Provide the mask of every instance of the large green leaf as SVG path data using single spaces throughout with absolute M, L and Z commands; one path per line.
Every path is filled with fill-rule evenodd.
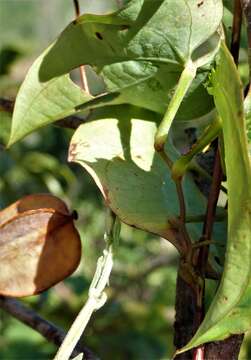
M 180 244 L 176 244 L 175 235 L 172 229 L 171 221 L 179 216 L 179 207 L 175 185 L 171 177 L 170 172 L 160 156 L 154 150 L 154 138 L 157 127 L 155 114 L 128 106 L 114 106 L 111 112 L 103 110 L 96 116 L 101 120 L 94 120 L 79 127 L 76 131 L 72 139 L 69 152 L 69 160 L 79 163 L 90 173 L 99 187 L 107 203 L 123 222 L 160 235 L 171 241 L 179 248 Z M 186 176 L 184 182 L 187 210 L 188 215 L 199 215 L 205 211 L 205 200 L 190 177 Z M 166 149 L 170 157 L 174 160 L 178 156 L 171 144 L 167 144 Z
M 73 114 L 75 111 L 75 107 L 92 99 L 92 97 L 83 91 L 70 80 L 69 75 L 64 75 L 53 79 L 43 83 L 41 83 L 38 77 L 38 70 L 45 55 L 44 52 L 34 63 L 30 69 L 19 91 L 16 101 L 13 115 L 10 139 L 9 140 L 8 146 L 10 146 L 28 134 L 37 129 L 64 117 Z
M 206 342 L 224 339 L 230 335 L 242 333 L 251 328 L 251 213 L 251 170 L 247 146 L 244 119 L 242 87 L 236 67 L 232 58 L 224 43 L 217 61 L 216 71 L 212 74 L 212 89 L 217 109 L 223 121 L 223 132 L 225 148 L 225 157 L 227 177 L 228 197 L 228 237 L 223 276 L 219 288 L 202 324 L 192 340 L 182 351 L 195 347 Z
M 157 0 L 153 2 L 146 0 L 131 0 L 125 8 L 113 14 L 99 16 L 87 14 L 82 16 L 68 26 L 49 50 L 43 61 L 39 70 L 39 81 L 46 81 L 66 73 L 82 64 L 89 64 L 95 67 L 104 79 L 108 91 L 121 91 L 120 103 L 128 103 L 162 113 L 166 110 L 178 80 L 187 63 L 192 62 L 196 68 L 209 63 L 218 49 L 219 37 L 217 30 L 220 24 L 222 16 L 222 0 L 209 0 L 202 2 L 195 0 Z M 184 120 L 201 116 L 208 112 L 213 106 L 211 98 L 207 93 L 202 84 L 207 74 L 200 74 L 190 89 L 177 117 Z
M 218 49 L 219 37 L 217 30 L 221 20 L 222 12 L 221 0 L 209 0 L 198 6 L 197 0 L 180 0 L 174 3 L 170 1 L 156 0 L 154 4 L 147 1 L 133 0 L 128 3 L 127 7 L 113 14 L 100 16 L 94 15 L 84 15 L 69 25 L 56 42 L 47 49 L 34 63 L 28 73 L 18 95 L 14 111 L 11 135 L 8 145 L 9 146 L 36 129 L 68 115 L 75 113 L 78 105 L 86 103 L 91 98 L 73 83 L 66 74 L 72 69 L 82 64 L 89 64 L 95 66 L 103 78 L 108 92 L 121 92 L 121 96 L 117 99 L 111 99 L 109 103 L 129 103 L 150 109 L 157 112 L 164 113 L 175 89 L 178 80 L 183 69 L 187 63 L 192 61 L 198 67 L 210 62 Z M 202 116 L 210 111 L 213 105 L 211 97 L 207 93 L 203 85 L 207 76 L 206 72 L 198 75 L 190 88 L 176 117 L 185 120 Z

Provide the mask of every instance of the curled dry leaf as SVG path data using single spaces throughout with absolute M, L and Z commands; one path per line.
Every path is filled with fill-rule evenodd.
M 0 294 L 17 297 L 33 295 L 45 290 L 67 277 L 76 269 L 79 263 L 81 255 L 81 244 L 79 235 L 73 223 L 73 218 L 63 201 L 49 194 L 37 194 L 24 197 L 0 212 L 0 260 L 1 264 L 0 281 Z

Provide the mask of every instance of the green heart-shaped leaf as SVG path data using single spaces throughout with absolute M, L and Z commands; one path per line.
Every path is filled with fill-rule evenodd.
M 195 68 L 210 63 L 217 51 L 220 37 L 217 32 L 222 16 L 222 5 L 221 0 L 210 0 L 198 4 L 197 0 L 179 0 L 174 3 L 167 0 L 157 0 L 153 3 L 148 1 L 132 0 L 124 9 L 109 15 L 85 15 L 80 17 L 67 27 L 56 42 L 49 47 L 35 62 L 29 71 L 19 92 L 15 106 L 9 146 L 36 129 L 64 117 L 75 113 L 77 106 L 84 104 L 93 98 L 72 83 L 67 74 L 72 69 L 82 64 L 89 64 L 95 67 L 104 79 L 108 93 L 120 91 L 121 95 L 118 99 L 111 98 L 109 103 L 128 103 L 161 113 L 164 113 L 171 99 L 181 72 L 189 61 L 193 61 Z M 207 76 L 206 72 L 198 75 L 188 91 L 177 114 L 177 118 L 183 120 L 193 119 L 207 114 L 213 107 L 212 97 L 207 94 L 203 84 Z
M 196 68 L 211 62 L 218 48 L 220 37 L 217 32 L 222 16 L 222 0 L 208 0 L 200 3 L 196 0 L 179 0 L 174 2 L 167 0 L 157 0 L 153 2 L 138 0 L 131 0 L 124 9 L 112 14 L 99 16 L 95 15 L 83 15 L 67 27 L 45 56 L 39 70 L 39 79 L 43 82 L 66 73 L 82 64 L 89 64 L 95 67 L 104 79 L 108 91 L 121 91 L 120 103 L 128 103 L 162 113 L 164 113 L 171 98 L 176 85 L 182 71 L 188 62 L 192 61 Z M 189 119 L 201 116 L 208 112 L 213 106 L 211 98 L 206 92 L 202 84 L 207 74 L 200 74 L 187 94 L 187 98 L 177 117 L 183 119 Z
M 62 75 L 83 64 L 89 64 L 101 68 L 106 65 L 131 61 L 145 62 L 150 64 L 172 64 L 181 69 L 190 60 L 199 61 L 213 49 L 203 44 L 215 34 L 220 24 L 222 16 L 222 0 L 208 0 L 200 4 L 195 0 L 179 0 L 175 2 L 168 0 L 158 0 L 154 2 L 138 0 L 131 0 L 125 8 L 115 13 L 108 15 L 83 15 L 70 24 L 51 48 L 44 59 L 40 71 L 40 81 L 47 81 L 56 76 Z M 59 53 L 64 53 L 64 57 L 60 59 Z M 78 46 L 83 43 L 83 47 Z M 202 48 L 206 49 L 203 53 Z
M 163 160 L 154 150 L 154 138 L 157 127 L 156 123 L 159 119 L 155 114 L 128 106 L 113 106 L 110 111 L 106 108 L 96 116 L 101 120 L 95 120 L 80 126 L 76 131 L 71 141 L 69 153 L 69 160 L 79 163 L 90 173 L 99 187 L 107 203 L 123 222 L 134 226 L 163 236 L 180 248 L 181 244 L 177 243 L 171 222 L 179 216 L 179 208 L 175 185 L 173 181 L 169 170 Z M 196 187 L 190 177 L 186 176 L 184 183 L 184 188 L 186 199 L 187 213 L 191 215 L 202 214 L 205 209 L 205 200 Z M 173 160 L 178 156 L 171 144 L 167 144 L 166 150 Z M 195 206 L 194 198 L 198 199 Z

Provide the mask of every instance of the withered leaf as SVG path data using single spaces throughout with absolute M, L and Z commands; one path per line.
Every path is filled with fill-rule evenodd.
M 29 210 L 44 209 L 53 209 L 65 215 L 69 214 L 67 207 L 63 201 L 54 196 L 50 194 L 42 194 L 39 193 L 37 194 L 28 195 L 18 200 L 0 212 L 0 226 L 7 221 L 19 214 Z
M 81 244 L 79 235 L 73 223 L 73 218 L 69 212 L 64 202 L 57 198 L 48 194 L 35 194 L 23 198 L 0 212 L 0 260 L 1 264 L 0 281 L 0 294 L 18 297 L 33 295 L 42 292 L 70 275 L 77 267 L 79 263 L 81 255 Z

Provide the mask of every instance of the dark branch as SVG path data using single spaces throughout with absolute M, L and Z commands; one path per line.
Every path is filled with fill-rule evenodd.
M 64 118 L 55 122 L 54 123 L 55 126 L 71 129 L 77 129 L 83 122 L 84 121 L 80 118 L 76 116 L 70 116 L 65 118 Z M 0 109 L 10 113 L 12 113 L 14 108 L 14 101 L 12 100 L 7 99 L 3 98 L 0 98 Z
M 80 8 L 78 0 L 73 0 L 75 11 L 76 17 L 79 17 L 80 15 Z
M 53 343 L 57 346 L 60 346 L 66 334 L 63 330 L 57 327 L 53 324 L 44 319 L 40 316 L 33 310 L 23 305 L 21 302 L 11 298 L 0 296 L 0 307 L 8 313 L 20 321 L 33 329 L 42 335 L 44 338 Z M 85 359 L 88 360 L 98 360 L 98 357 L 92 353 L 92 351 L 85 346 L 78 344 L 74 351 L 73 356 L 76 356 L 80 353 L 84 353 Z
M 251 0 L 241 0 L 243 10 L 245 15 L 247 26 L 248 48 L 249 66 L 249 78 L 251 78 Z
M 232 31 L 231 50 L 232 55 L 236 64 L 238 63 L 239 56 L 240 42 L 241 31 L 242 17 L 242 9 L 241 0 L 235 0 L 234 7 L 234 13 Z
M 216 208 L 219 195 L 221 187 L 220 188 L 223 175 L 221 167 L 221 161 L 219 145 L 217 143 L 217 148 L 215 158 L 213 173 L 213 178 L 210 190 L 208 201 L 206 214 L 204 223 L 202 236 L 200 241 L 206 241 L 211 240 L 212 237 L 213 227 L 215 219 Z M 200 250 L 197 264 L 200 275 L 205 279 L 205 275 L 208 259 L 208 246 L 203 246 Z

